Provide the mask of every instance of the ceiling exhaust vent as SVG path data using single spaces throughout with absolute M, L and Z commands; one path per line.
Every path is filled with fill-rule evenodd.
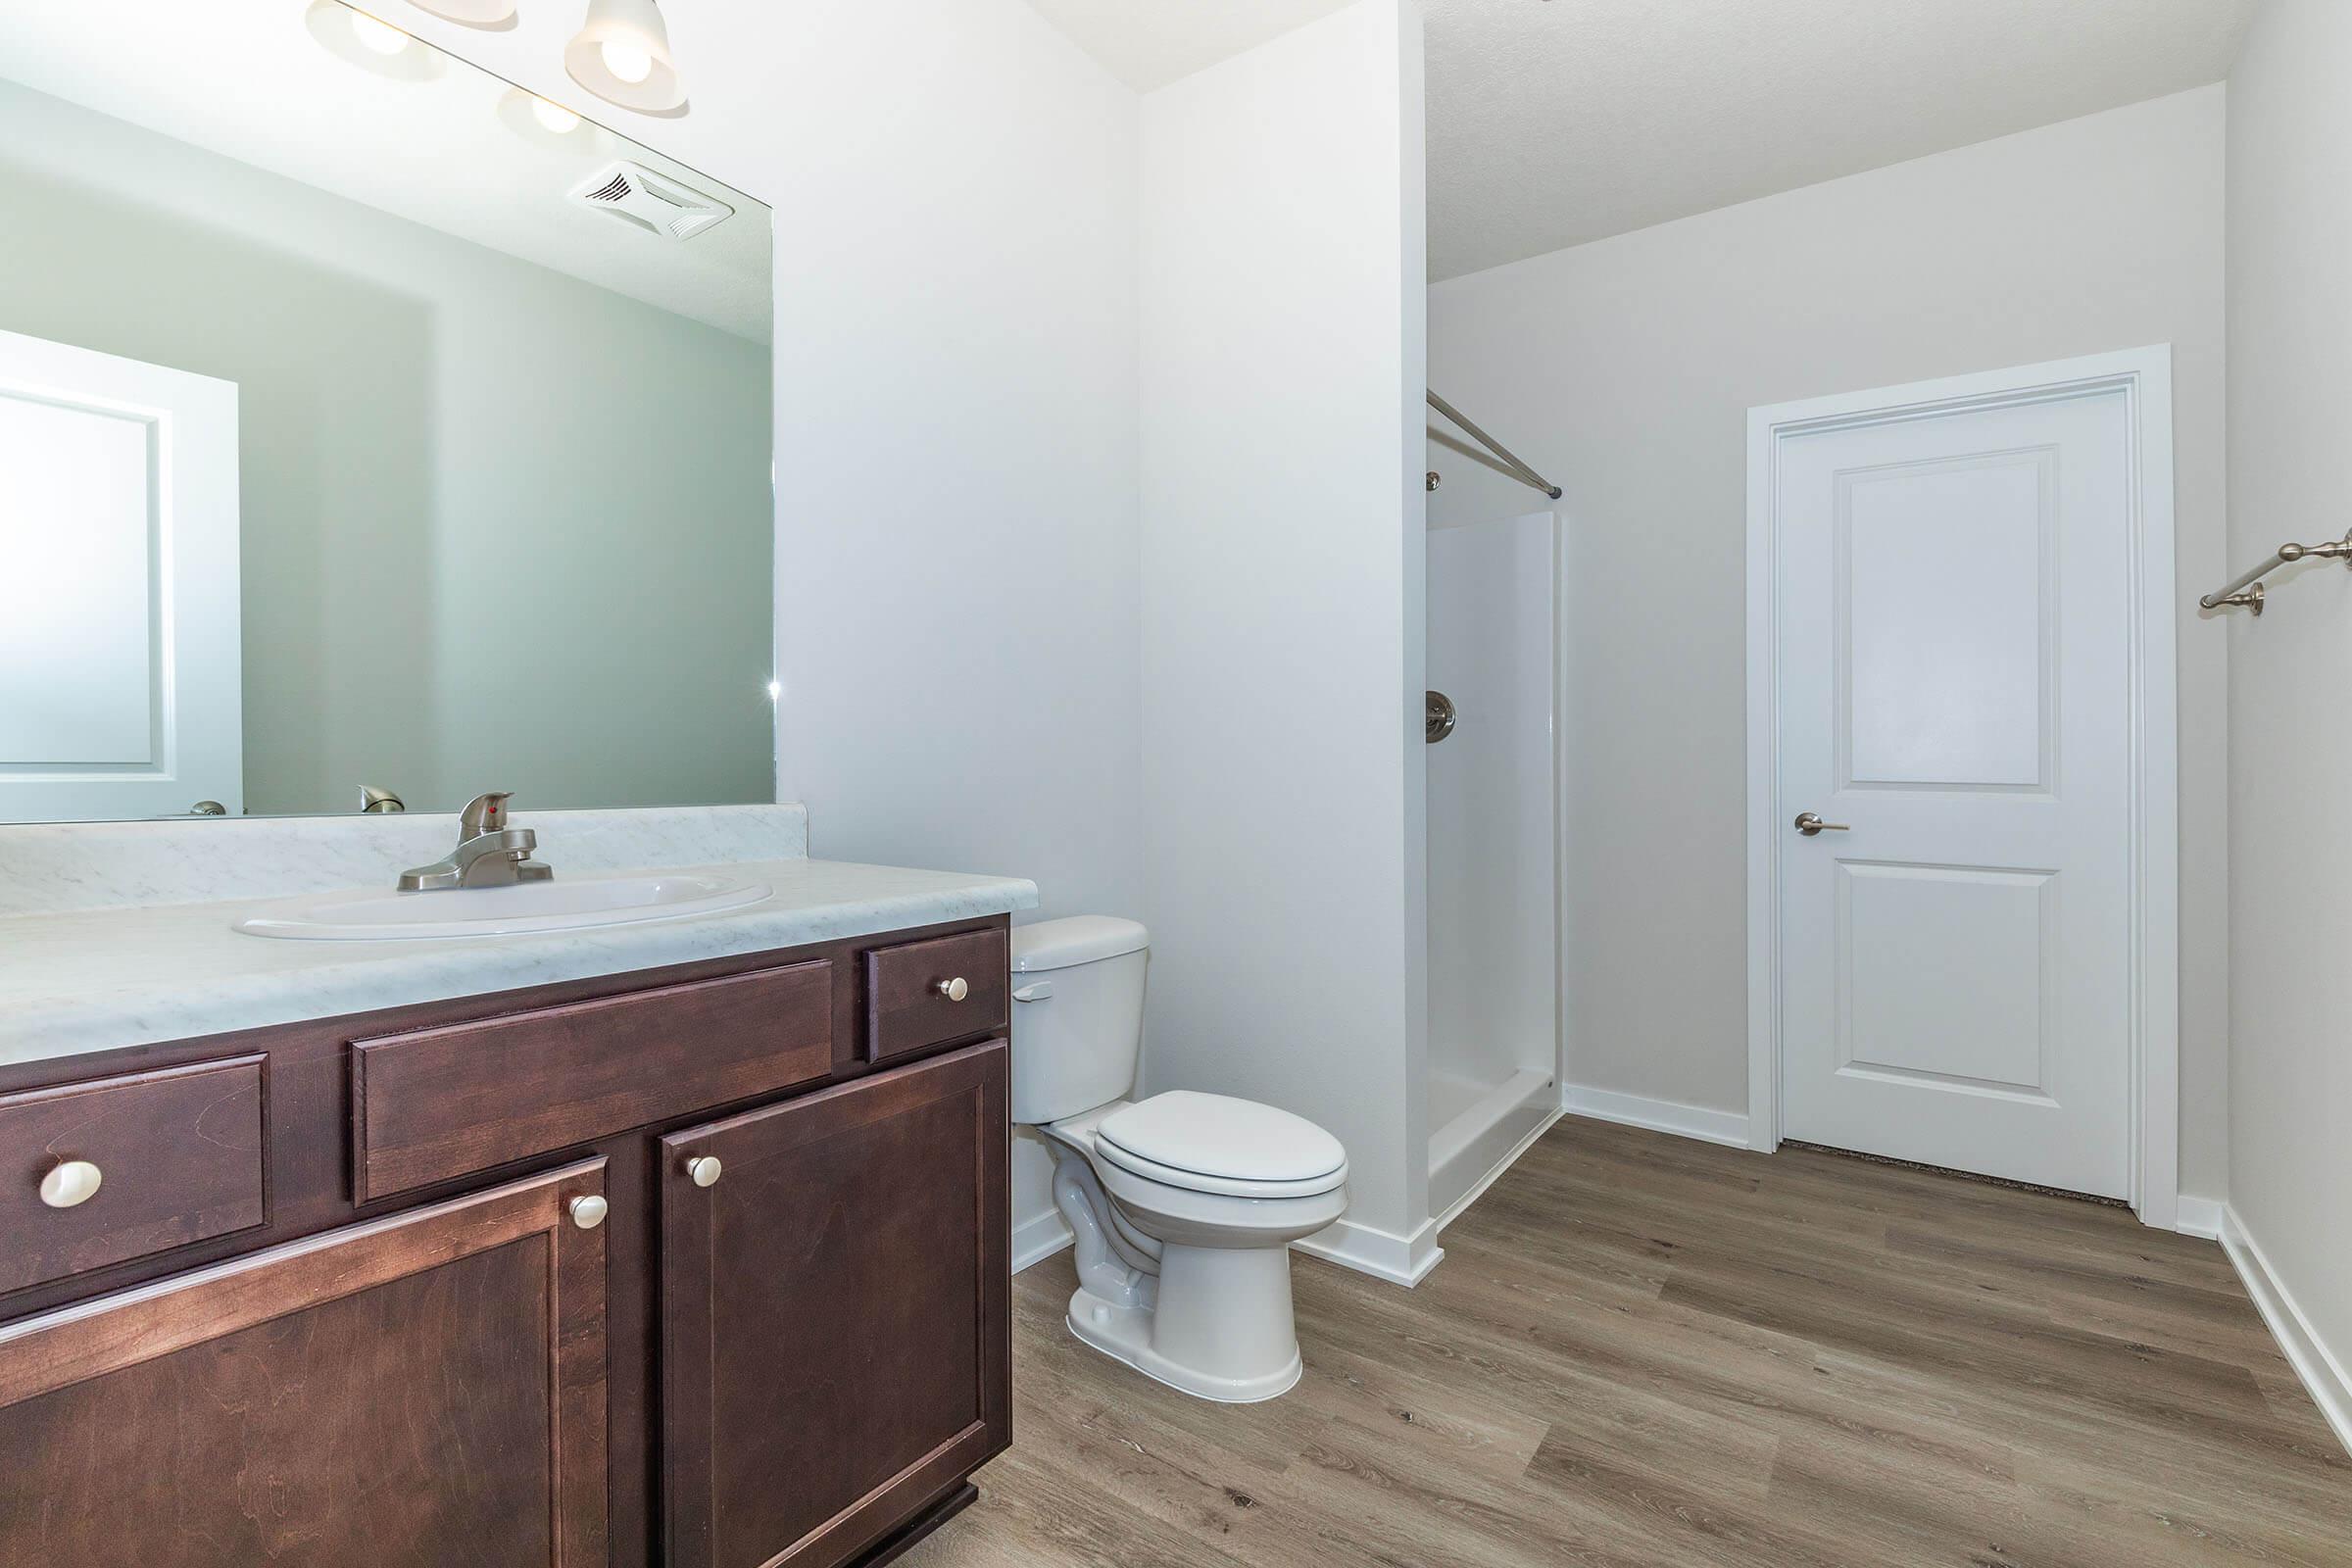
M 572 203 L 605 212 L 656 237 L 681 241 L 693 238 L 734 215 L 732 207 L 635 163 L 618 161 L 568 193 Z

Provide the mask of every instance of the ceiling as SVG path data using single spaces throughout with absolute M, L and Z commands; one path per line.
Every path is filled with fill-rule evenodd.
M 2255 0 L 1427 0 L 1431 277 L 1441 278 L 2212 82 L 2227 75 Z
M 1427 42 L 1431 276 L 1434 280 L 2203 84 L 2225 77 L 2257 0 L 1423 0 Z M 1129 84 L 1147 91 L 1341 8 L 1347 0 L 1031 0 L 1037 9 Z
M 1029 0 L 1035 10 L 1128 85 L 1140 91 L 1153 90 L 1341 9 L 1352 0 Z
M 2217 80 L 2226 74 L 2257 0 L 1421 0 L 1427 20 L 1431 277 L 1441 278 Z M 513 134 L 486 106 L 507 84 L 451 61 L 426 80 L 390 81 L 335 59 L 304 26 L 301 3 L 196 5 L 183 0 L 74 0 L 74 4 L 0 6 L 0 75 L 751 336 L 764 337 L 768 308 L 764 213 L 672 246 L 563 205 L 560 194 L 615 156 L 630 155 L 744 207 L 737 195 L 590 124 L 573 144 L 551 149 Z M 1045 18 L 1139 91 L 1158 87 L 1345 7 L 1351 0 L 1030 0 Z M 423 19 L 403 0 L 376 0 L 381 15 L 413 26 Z M 565 24 L 544 7 L 526 7 L 536 27 Z
M 331 53 L 321 36 L 348 47 L 352 31 L 340 6 L 322 23 L 311 17 L 319 0 L 193 5 L 187 0 L 74 0 L 70 4 L 0 5 L 0 77 L 759 341 L 769 338 L 771 304 L 769 212 L 749 198 L 589 122 L 560 138 L 538 128 L 509 83 L 412 39 L 393 76 Z M 621 159 L 639 163 L 736 208 L 736 216 L 682 243 L 658 238 L 567 202 L 567 192 Z M 391 22 L 414 24 L 406 0 L 379 0 L 370 8 Z

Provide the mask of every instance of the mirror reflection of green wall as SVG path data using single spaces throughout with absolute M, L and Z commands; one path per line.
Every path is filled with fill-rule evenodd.
M 772 800 L 769 212 L 755 201 L 583 122 L 569 126 L 504 82 L 437 54 L 425 74 L 374 75 L 330 52 L 284 7 L 187 7 L 169 0 L 96 0 L 1 19 L 0 202 L 20 218 L 0 229 L 0 330 L 235 384 L 244 810 L 254 813 L 354 811 L 366 785 L 395 792 L 411 809 L 452 809 L 485 788 L 512 789 L 525 807 L 608 807 Z M 242 114 L 190 108 L 198 88 L 171 86 L 176 10 L 248 36 Z M 684 240 L 572 199 L 573 191 L 630 168 L 629 181 L 709 200 L 723 216 Z M 93 785 L 71 812 L 26 788 L 12 810 L 10 781 L 64 766 L 0 757 L 0 817 L 154 814 L 153 797 Z M 0 525 L 0 552 L 44 520 L 23 506 Z M 120 11 L 165 29 L 124 49 Z M 63 637 L 35 652 L 64 667 L 78 652 Z M 145 699 L 169 710 L 162 664 Z

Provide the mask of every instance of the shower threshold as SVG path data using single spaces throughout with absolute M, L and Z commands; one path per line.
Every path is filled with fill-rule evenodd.
M 1429 1205 L 1442 1225 L 1450 1221 L 1514 1161 L 1525 1147 L 1559 1115 L 1559 1103 L 1552 1074 L 1533 1068 L 1516 1071 L 1509 1079 L 1484 1090 L 1433 1131 L 1430 1142 Z M 1463 1085 L 1453 1084 L 1456 1094 L 1441 1097 L 1433 1083 L 1433 1102 L 1458 1102 Z

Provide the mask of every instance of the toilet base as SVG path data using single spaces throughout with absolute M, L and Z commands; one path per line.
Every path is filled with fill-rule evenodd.
M 1170 1361 L 1152 1347 L 1152 1312 L 1148 1309 L 1112 1305 L 1081 1289 L 1072 1296 L 1067 1323 L 1074 1338 L 1157 1382 L 1188 1395 L 1217 1402 L 1242 1404 L 1268 1401 L 1292 1390 L 1302 1376 L 1302 1360 L 1295 1350 L 1286 1366 L 1254 1379 L 1219 1379 Z
M 1168 1246 L 1163 1249 L 1155 1305 L 1122 1305 L 1082 1287 L 1070 1298 L 1067 1323 L 1075 1338 L 1152 1378 L 1188 1395 L 1219 1402 L 1251 1403 L 1273 1399 L 1298 1385 L 1303 1368 L 1294 1332 L 1288 1248 L 1215 1249 Z

